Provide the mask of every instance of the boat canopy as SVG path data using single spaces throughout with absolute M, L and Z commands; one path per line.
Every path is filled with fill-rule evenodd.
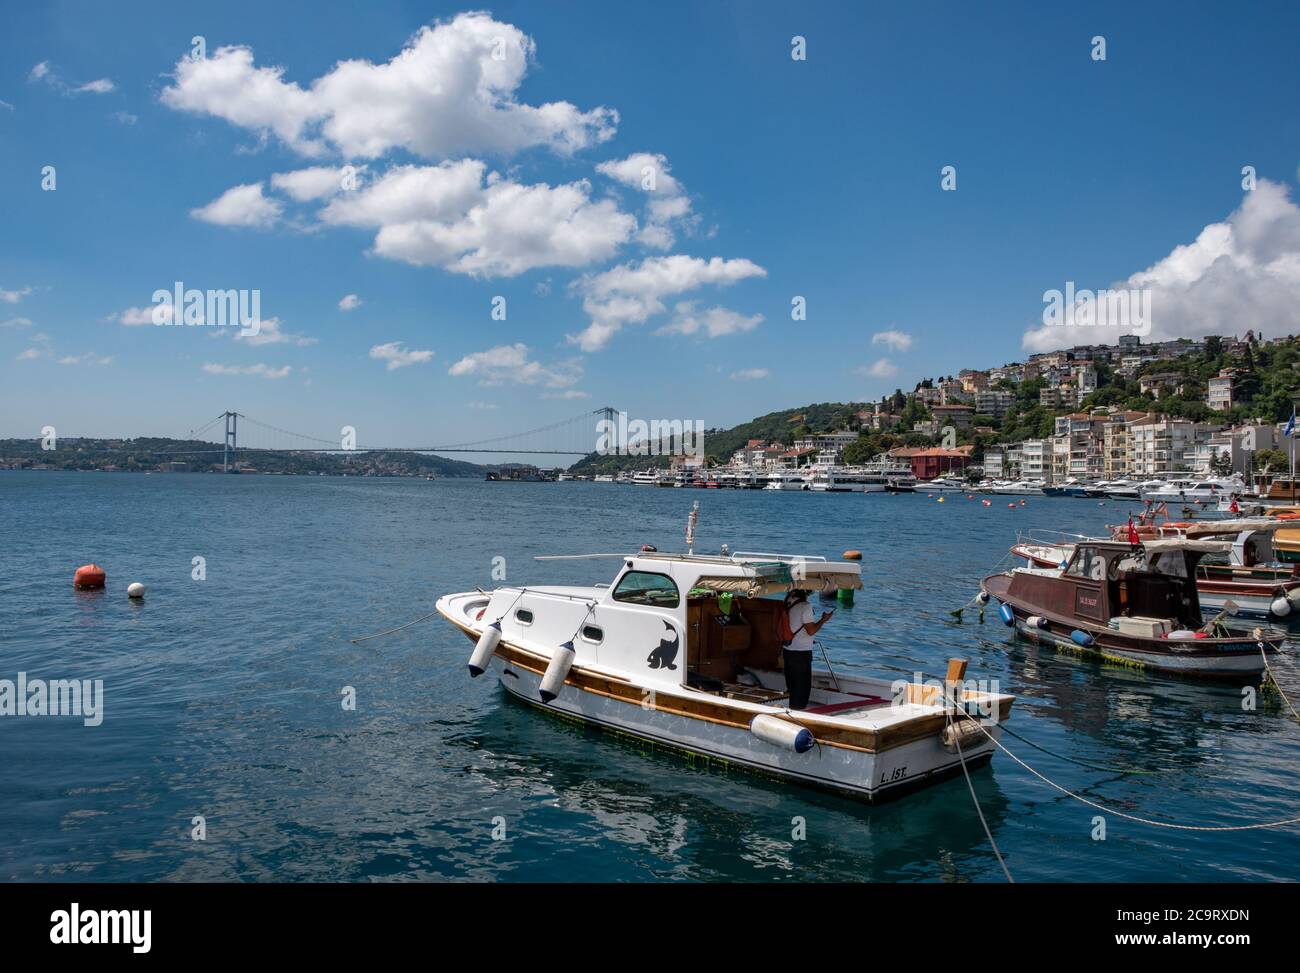
M 783 577 L 778 573 L 758 573 L 751 577 L 739 577 L 703 576 L 696 581 L 694 587 L 713 591 L 738 593 L 745 597 L 753 598 L 786 593 L 792 590 L 822 591 L 844 589 L 862 590 L 863 586 L 860 575 L 856 573 L 823 571 L 796 579 L 787 571 Z

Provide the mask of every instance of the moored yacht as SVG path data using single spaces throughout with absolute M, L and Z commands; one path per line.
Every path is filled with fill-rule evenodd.
M 790 491 L 806 491 L 810 489 L 805 473 L 787 469 L 774 471 L 767 475 L 764 486 L 765 490 Z
M 962 482 L 952 477 L 941 476 L 934 479 L 918 481 L 915 486 L 915 491 L 923 493 L 935 493 L 962 492 L 966 487 Z

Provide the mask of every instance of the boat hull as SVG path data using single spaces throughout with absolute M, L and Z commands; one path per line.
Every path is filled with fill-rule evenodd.
M 962 758 L 968 769 L 989 762 L 996 747 L 987 737 L 963 747 L 962 756 L 949 752 L 934 735 L 878 752 L 817 747 L 802 755 L 768 745 L 744 728 L 721 725 L 590 692 L 567 684 L 553 701 L 544 704 L 539 692 L 541 674 L 496 657 L 490 667 L 509 696 L 547 711 L 619 735 L 627 735 L 678 752 L 704 758 L 717 763 L 875 803 L 894 799 L 918 788 L 961 773 Z M 986 721 L 986 731 L 995 738 L 1000 736 L 1000 726 Z
M 1269 638 L 1262 642 L 1246 632 L 1227 638 L 1188 640 L 1149 638 L 1125 634 L 1108 628 L 1057 616 L 1038 606 L 1019 602 L 1008 597 L 1009 578 L 1003 574 L 984 579 L 984 591 L 1012 610 L 1014 631 L 1031 641 L 1051 645 L 1073 653 L 1094 656 L 1110 662 L 1163 673 L 1209 678 L 1231 679 L 1258 676 L 1266 667 L 1260 644 L 1269 654 L 1276 654 L 1277 644 Z M 1092 645 L 1082 646 L 1072 639 L 1073 631 L 1081 631 L 1093 637 Z M 1029 617 L 1046 618 L 1048 628 L 1042 628 L 1029 624 Z

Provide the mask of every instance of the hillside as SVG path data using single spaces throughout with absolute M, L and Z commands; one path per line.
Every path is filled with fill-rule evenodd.
M 40 440 L 24 439 L 0 440 L 0 468 L 23 468 L 40 467 L 75 470 L 95 470 L 109 467 L 126 471 L 154 470 L 165 464 L 176 462 L 187 464 L 189 472 L 205 472 L 221 468 L 222 454 L 220 445 L 203 441 L 143 437 L 135 439 L 66 438 L 58 440 L 56 450 L 42 450 Z M 352 455 L 240 450 L 232 457 L 253 466 L 258 473 L 282 473 L 336 475 L 345 473 L 352 475 L 482 477 L 490 467 L 427 454 L 378 452 L 363 452 Z

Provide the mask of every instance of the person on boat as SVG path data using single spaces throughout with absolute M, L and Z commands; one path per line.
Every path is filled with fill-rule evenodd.
M 786 683 L 792 710 L 806 710 L 811 692 L 813 636 L 833 616 L 833 611 L 823 613 L 820 619 L 814 621 L 814 611 L 807 599 L 807 592 L 796 589 L 790 593 L 786 607 L 788 625 L 791 636 L 789 643 L 783 647 L 783 661 Z

